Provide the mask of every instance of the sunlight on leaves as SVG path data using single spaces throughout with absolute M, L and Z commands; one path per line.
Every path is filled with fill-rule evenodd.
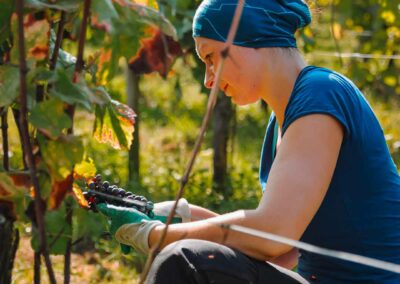
M 96 167 L 92 159 L 88 159 L 87 161 L 82 161 L 82 162 L 75 165 L 74 170 L 74 179 L 82 178 L 86 179 L 91 178 L 95 176 L 97 171 Z
M 89 205 L 83 194 L 82 190 L 78 185 L 74 184 L 73 185 L 73 189 L 72 187 L 74 197 L 77 201 L 80 206 L 84 208 L 89 208 Z
M 94 128 L 94 133 L 93 135 L 96 140 L 101 143 L 106 143 L 116 149 L 121 149 L 128 150 L 132 142 L 134 129 L 135 117 L 136 115 L 132 109 L 127 106 L 116 101 L 113 101 L 104 108 L 97 106 L 96 109 L 96 118 Z

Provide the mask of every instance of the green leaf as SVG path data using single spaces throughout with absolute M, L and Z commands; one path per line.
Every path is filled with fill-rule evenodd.
M 72 226 L 66 222 L 65 218 L 66 214 L 65 206 L 59 209 L 54 211 L 50 211 L 46 212 L 45 218 L 46 234 L 50 254 L 56 255 L 60 255 L 65 254 L 65 252 L 68 240 L 72 237 Z M 31 242 L 32 248 L 37 252 L 39 248 L 39 238 L 37 230 L 34 230 Z
M 74 165 L 81 162 L 83 158 L 84 149 L 83 144 L 80 138 L 76 136 L 69 135 L 67 136 L 62 136 L 57 140 L 45 140 L 43 136 L 38 136 L 40 147 L 41 152 L 42 151 L 42 156 L 50 170 L 50 173 L 53 179 L 57 181 L 61 181 L 67 178 L 68 175 L 71 174 Z
M 149 7 L 138 4 L 133 3 L 129 3 L 129 6 L 134 13 L 136 13 L 136 17 L 137 21 L 142 22 L 151 26 L 161 29 L 163 33 L 172 37 L 176 40 L 178 39 L 176 29 L 167 18 L 160 13 L 154 9 Z
M 101 105 L 105 105 L 111 102 L 111 96 L 103 86 L 96 86 L 98 87 L 91 88 L 91 101 L 96 104 Z
M 15 99 L 18 95 L 19 85 L 19 69 L 15 67 L 2 65 L 1 67 L 0 65 L 0 107 L 7 106 L 11 104 Z
M 72 122 L 68 115 L 64 111 L 64 105 L 61 101 L 54 99 L 44 101 L 38 104 L 32 109 L 30 114 L 29 119 L 32 125 L 41 130 L 53 138 L 57 138 L 62 134 L 62 130 L 68 128 L 72 126 Z
M 86 84 L 82 79 L 79 83 L 74 84 L 71 80 L 69 76 L 62 70 L 58 70 L 57 75 L 57 79 L 54 84 L 54 87 L 50 90 L 50 95 L 59 99 L 71 105 L 77 104 L 82 106 L 90 111 L 92 110 L 89 96 L 91 91 Z
M 14 10 L 14 2 L 16 1 L 6 0 L 0 0 L 0 8 L 1 6 L 0 13 L 0 44 L 1 44 L 7 40 L 8 40 L 11 32 L 11 28 L 10 23 L 11 17 Z
M 79 239 L 83 237 L 88 237 L 93 240 L 97 241 L 104 232 L 106 230 L 107 224 L 106 218 L 102 218 L 97 214 L 93 212 L 85 210 L 74 210 L 73 227 L 74 227 L 73 234 L 73 240 Z M 95 224 L 97 225 L 90 225 Z
M 92 13 L 92 24 L 96 27 L 104 28 L 105 30 L 110 32 L 112 33 L 114 29 L 113 30 L 112 20 L 118 18 L 118 14 L 111 0 L 93 0 L 91 9 Z
M 56 73 L 53 71 L 51 71 L 44 67 L 38 67 L 29 72 L 28 75 L 29 82 L 32 82 L 32 84 L 42 84 L 51 83 L 55 81 L 57 77 L 56 78 Z
M 83 2 L 80 0 L 59 0 L 55 1 L 43 0 L 25 0 L 25 6 L 37 9 L 47 9 L 47 8 L 66 11 L 66 12 L 70 12 L 78 9 L 80 5 Z

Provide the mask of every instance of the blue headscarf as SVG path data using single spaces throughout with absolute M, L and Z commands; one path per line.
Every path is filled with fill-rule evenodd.
M 296 47 L 296 41 L 294 35 L 297 29 L 304 27 L 311 22 L 311 15 L 308 7 L 303 0 L 246 0 L 236 36 L 234 42 L 235 45 L 258 48 L 259 47 Z M 239 0 L 204 0 L 197 10 L 193 22 L 193 37 L 203 37 L 225 42 L 227 37 L 234 13 Z

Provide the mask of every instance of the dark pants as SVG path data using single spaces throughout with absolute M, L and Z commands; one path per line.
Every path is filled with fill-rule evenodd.
M 270 283 L 277 284 L 295 284 L 302 283 L 292 277 L 295 273 L 289 271 L 283 271 L 266 262 L 256 260 L 228 247 L 207 241 L 197 240 L 183 240 L 171 244 L 161 251 L 155 259 L 147 279 L 148 284 L 170 283 L 177 284 L 183 283 L 188 284 L 205 284 L 209 283 L 218 284 L 240 284 L 261 283 L 266 284 Z

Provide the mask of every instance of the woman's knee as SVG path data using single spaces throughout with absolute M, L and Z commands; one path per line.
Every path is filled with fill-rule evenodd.
M 199 283 L 194 280 L 198 277 L 196 268 L 192 263 L 193 259 L 195 256 L 194 250 L 198 250 L 199 244 L 203 241 L 195 240 L 182 240 L 170 244 L 161 251 L 154 260 L 148 278 L 149 279 L 148 283 Z

